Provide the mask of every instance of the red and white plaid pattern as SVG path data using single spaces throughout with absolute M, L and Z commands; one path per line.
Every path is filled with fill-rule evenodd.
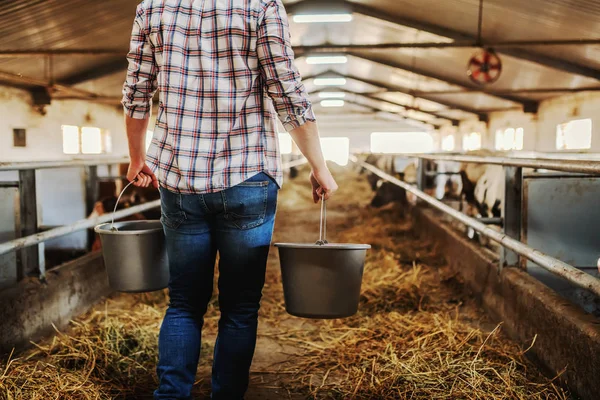
M 143 119 L 149 116 L 155 91 L 160 89 L 160 100 L 156 125 L 147 160 L 156 172 L 161 185 L 172 191 L 183 193 L 205 193 L 216 192 L 238 184 L 260 172 L 269 173 L 281 186 L 282 176 L 275 116 L 279 117 L 286 129 L 291 130 L 315 118 L 299 73 L 293 64 L 294 55 L 292 50 L 287 16 L 281 0 L 145 0 L 138 7 L 132 34 L 127 77 L 123 91 L 123 103 L 126 113 L 132 118 Z

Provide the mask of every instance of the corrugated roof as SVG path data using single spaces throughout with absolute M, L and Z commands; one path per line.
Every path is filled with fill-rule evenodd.
M 484 13 L 482 35 L 484 41 L 543 40 L 576 39 L 596 39 L 600 37 L 600 2 L 596 0 L 484 0 Z M 350 0 L 351 2 L 369 6 L 383 11 L 392 17 L 396 16 L 426 23 L 475 37 L 478 31 L 479 0 Z M 587 46 L 560 46 L 560 51 L 546 46 L 524 48 L 544 55 L 557 56 L 562 59 L 594 67 L 600 70 L 600 58 L 589 58 Z
M 470 111 L 513 108 L 521 105 L 513 99 L 537 101 L 561 95 L 562 91 L 529 93 L 518 91 L 529 89 L 552 88 L 564 89 L 599 88 L 600 82 L 594 78 L 559 70 L 556 64 L 562 62 L 600 71 L 600 44 L 571 46 L 520 46 L 514 50 L 498 49 L 504 65 L 503 75 L 497 82 L 484 90 L 503 93 L 498 95 L 481 92 L 466 76 L 466 63 L 476 48 L 439 48 L 417 49 L 355 50 L 346 65 L 324 66 L 308 65 L 301 57 L 297 63 L 304 76 L 314 76 L 330 70 L 350 78 L 344 89 L 361 93 L 375 93 L 388 103 L 370 99 L 367 103 L 387 110 L 390 101 L 459 119 L 474 117 Z M 0 50 L 112 49 L 123 55 L 102 55 L 52 56 L 53 80 L 60 81 L 118 62 L 123 62 L 136 6 L 140 0 L 20 0 L 0 2 Z M 477 37 L 479 0 L 349 0 L 348 4 L 355 5 L 353 22 L 346 24 L 291 24 L 294 45 L 409 43 L 447 42 Z M 505 41 L 583 39 L 600 38 L 600 0 L 484 0 L 483 43 Z M 0 71 L 47 80 L 47 58 L 38 56 L 25 58 L 0 58 Z M 101 95 L 117 98 L 120 94 L 124 71 L 120 72 L 107 68 L 107 76 L 77 86 Z M 554 67 L 518 58 L 520 51 L 554 60 Z M 310 91 L 322 90 L 309 79 L 306 84 Z M 308 0 L 323 7 L 332 2 Z M 298 1 L 284 1 L 291 8 Z M 384 91 L 386 85 L 397 89 Z M 410 94 L 419 91 L 417 97 Z
M 62 0 L 20 0 L 16 1 L 3 1 L 0 10 L 0 49 L 12 49 L 25 50 L 29 49 L 100 48 L 113 48 L 118 50 L 127 51 L 128 34 L 131 30 L 135 9 L 139 1 L 135 0 L 104 0 L 100 1 Z

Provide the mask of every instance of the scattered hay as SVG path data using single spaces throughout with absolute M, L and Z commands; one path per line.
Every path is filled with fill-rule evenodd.
M 526 360 L 521 349 L 502 334 L 500 324 L 488 333 L 464 321 L 470 320 L 485 325 L 487 321 L 480 319 L 477 308 L 464 300 L 456 281 L 446 267 L 436 268 L 414 261 L 407 263 L 405 259 L 440 261 L 431 244 L 415 237 L 408 222 L 397 224 L 391 216 L 371 218 L 365 211 L 354 226 L 340 235 L 341 241 L 366 242 L 374 244 L 374 248 L 367 257 L 359 314 L 349 319 L 320 322 L 318 330 L 310 332 L 295 332 L 292 339 L 303 348 L 288 370 L 296 372 L 292 387 L 307 388 L 313 399 L 449 399 L 454 398 L 479 399 L 566 399 L 568 394 L 537 372 L 531 363 Z M 392 235 L 403 240 L 389 240 Z M 383 212 L 389 214 L 396 212 L 392 209 Z
M 137 398 L 140 393 L 151 393 L 156 384 L 153 372 L 156 361 L 156 335 L 167 299 L 163 292 L 150 294 L 133 295 L 126 300 L 117 298 L 107 300 L 102 311 L 97 309 L 73 321 L 68 334 L 56 330 L 56 335 L 48 342 L 37 345 L 33 349 L 18 357 L 11 358 L 0 378 L 0 399 L 94 399 Z M 120 310 L 119 303 L 125 308 Z
M 269 371 L 256 371 L 256 375 L 270 373 L 278 377 L 275 385 L 314 399 L 567 399 L 567 393 L 539 373 L 525 358 L 521 349 L 503 335 L 501 326 L 490 326 L 472 301 L 461 292 L 460 285 L 430 242 L 416 238 L 409 222 L 397 219 L 402 212 L 392 207 L 377 212 L 367 209 L 370 192 L 363 177 L 337 170 L 341 188 L 338 202 L 329 206 L 332 211 L 346 213 L 340 218 L 331 218 L 329 228 L 331 238 L 339 242 L 370 243 L 373 247 L 367 257 L 359 315 L 344 320 L 310 321 L 294 318 L 285 313 L 276 251 L 272 252 L 261 310 L 260 338 L 272 340 L 290 350 L 287 360 L 269 367 Z M 0 365 L 0 400 L 27 399 L 149 399 L 156 386 L 157 333 L 167 302 L 163 292 L 154 294 L 114 296 L 100 306 L 73 322 L 69 329 Z M 278 230 L 294 241 L 313 238 L 319 211 L 311 204 L 306 180 L 302 178 L 287 184 L 281 196 Z M 209 375 L 213 342 L 217 327 L 218 315 L 214 302 L 206 315 L 200 371 L 204 380 Z M 205 395 L 209 389 L 205 380 L 196 384 L 195 393 Z M 293 217 L 295 231 L 285 231 Z

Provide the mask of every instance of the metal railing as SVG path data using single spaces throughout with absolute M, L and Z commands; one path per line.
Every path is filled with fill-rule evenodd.
M 577 286 L 588 290 L 600 297 L 600 280 L 562 261 L 547 255 L 540 251 L 532 248 L 521 242 L 512 238 L 505 233 L 497 231 L 432 197 L 417 188 L 390 175 L 352 155 L 349 159 L 378 176 L 404 189 L 423 201 L 473 229 L 482 235 L 496 242 L 545 269 L 563 278 Z M 573 172 L 583 172 L 577 168 L 584 168 L 586 173 L 594 172 L 600 175 L 600 164 L 583 166 L 580 162 L 561 162 L 554 165 L 555 159 L 551 163 L 546 160 L 529 159 L 525 160 L 519 159 L 491 158 L 496 162 L 490 162 L 488 158 L 483 157 L 465 156 L 410 155 L 410 156 L 424 159 L 457 161 L 494 164 L 508 166 L 540 168 Z M 539 162 L 534 166 L 533 161 Z
M 566 160 L 554 159 L 532 158 L 517 158 L 509 157 L 460 155 L 422 154 L 413 155 L 403 154 L 403 156 L 430 160 L 435 161 L 450 161 L 459 162 L 488 164 L 526 168 L 543 169 L 566 172 L 588 174 L 600 175 L 600 161 L 590 160 Z
M 108 222 L 112 220 L 112 211 L 102 216 L 90 219 L 82 219 L 71 224 L 51 229 L 47 231 L 24 237 L 0 244 L 0 255 L 16 250 L 31 246 L 53 239 L 68 235 L 69 234 L 94 227 L 99 224 Z M 114 214 L 115 220 L 123 218 L 155 208 L 160 207 L 160 200 L 142 204 L 118 211 Z
M 100 157 L 98 158 L 90 158 L 67 160 L 24 162 L 10 162 L 0 163 L 0 171 L 19 171 L 43 169 L 54 168 L 66 168 L 79 167 L 103 165 L 109 165 L 129 163 L 129 158 L 125 157 Z
M 0 255 L 27 247 L 36 245 L 49 240 L 58 238 L 79 231 L 91 228 L 99 224 L 111 221 L 112 217 L 112 212 L 105 215 L 91 219 L 83 219 L 68 225 L 55 228 L 42 232 L 16 239 L 0 244 Z M 115 220 L 123 218 L 145 211 L 155 208 L 160 207 L 160 200 L 156 200 L 151 202 L 135 206 L 119 211 L 114 214 Z M 300 159 L 285 163 L 281 166 L 284 170 L 299 166 L 307 163 L 305 158 Z

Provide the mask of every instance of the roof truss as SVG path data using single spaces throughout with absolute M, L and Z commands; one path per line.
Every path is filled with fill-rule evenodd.
M 388 14 L 371 7 L 359 3 L 344 1 L 303 0 L 288 7 L 288 11 L 292 14 L 300 10 L 315 7 L 322 9 L 328 5 L 334 7 L 340 7 L 348 9 L 353 12 L 389 22 L 394 24 L 427 32 L 455 40 L 477 42 L 477 37 L 471 34 L 454 30 L 449 28 L 433 24 L 415 20 L 402 16 Z M 501 47 L 496 50 L 503 54 L 532 62 L 559 70 L 600 80 L 600 70 L 592 68 L 566 60 L 560 59 L 518 48 Z

